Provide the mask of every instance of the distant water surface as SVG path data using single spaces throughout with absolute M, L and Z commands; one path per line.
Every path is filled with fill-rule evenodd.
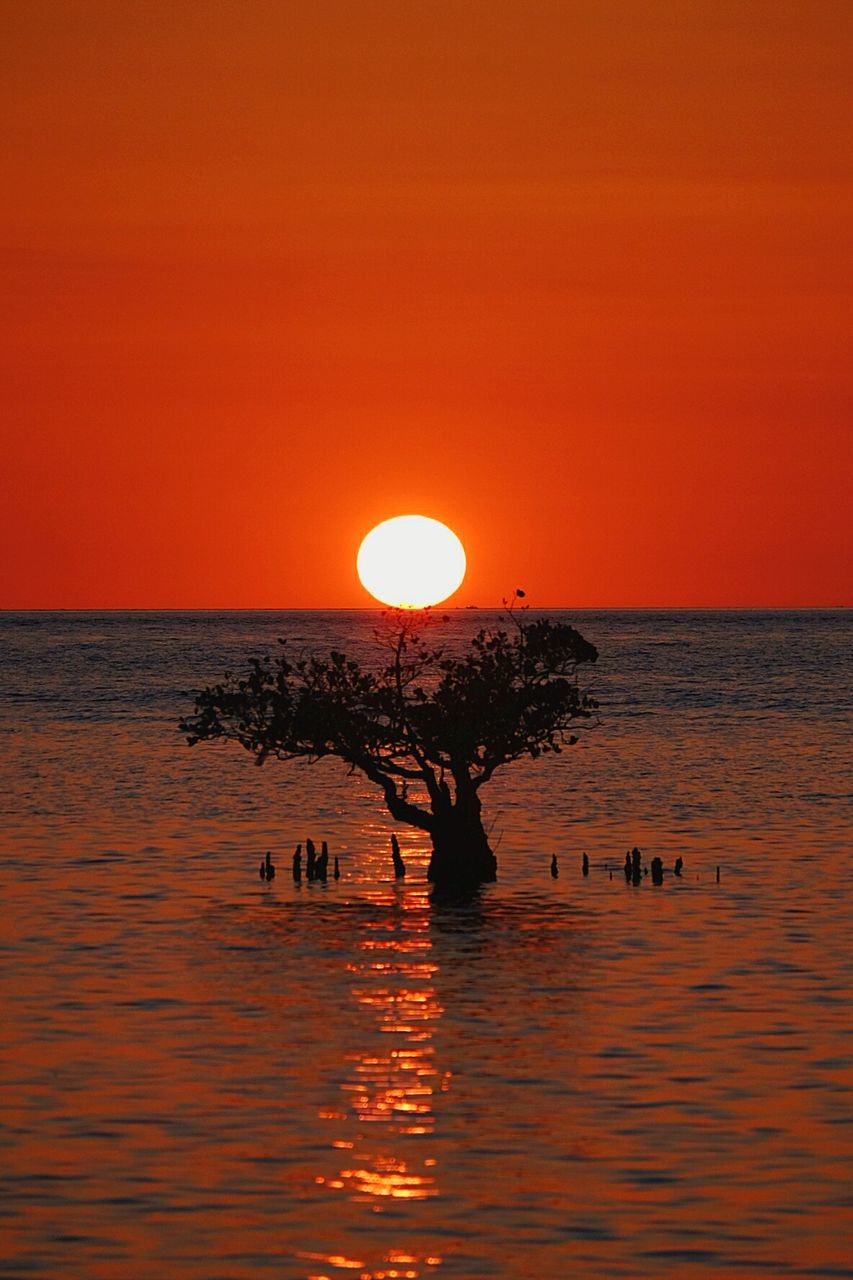
M 0 613 L 0 1276 L 105 1280 L 385 1277 L 651 1277 L 853 1276 L 853 880 L 850 851 L 851 612 L 606 612 L 566 614 L 602 652 L 593 676 L 603 722 L 561 757 L 511 766 L 482 791 L 501 878 L 469 906 L 431 906 L 423 876 L 428 852 L 421 832 L 397 829 L 410 874 L 395 885 L 389 853 L 390 820 L 372 787 L 334 763 L 255 766 L 237 747 L 186 747 L 175 725 L 197 689 L 286 638 L 292 651 L 341 647 L 369 658 L 375 617 L 370 613 Z M 290 852 L 306 836 L 328 840 L 344 872 L 339 883 L 293 885 Z M 686 865 L 683 879 L 627 887 L 620 867 L 630 844 Z M 493 617 L 478 611 L 451 611 L 437 632 L 451 648 Z M 258 880 L 258 861 L 269 847 L 280 869 L 271 886 Z

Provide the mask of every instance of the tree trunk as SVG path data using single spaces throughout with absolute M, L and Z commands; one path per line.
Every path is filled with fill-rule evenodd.
M 477 794 L 472 790 L 469 795 L 457 797 L 457 802 L 444 808 L 434 815 L 434 824 L 430 832 L 433 846 L 433 851 L 428 870 L 428 879 L 440 890 L 466 890 L 496 879 L 497 860 L 490 847 L 480 814 L 481 807 Z

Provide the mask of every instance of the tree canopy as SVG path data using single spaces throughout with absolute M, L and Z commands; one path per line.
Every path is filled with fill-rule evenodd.
M 337 757 L 381 788 L 392 817 L 429 832 L 434 849 L 429 875 L 437 882 L 475 882 L 494 878 L 495 862 L 482 825 L 479 789 L 502 767 L 524 756 L 536 758 L 576 743 L 578 729 L 589 719 L 598 703 L 578 685 L 578 667 L 597 661 L 597 649 L 569 624 L 510 611 L 505 626 L 477 631 L 463 653 L 448 653 L 430 643 L 434 630 L 423 614 L 389 610 L 377 634 L 383 657 L 373 670 L 341 652 L 291 657 L 283 640 L 279 656 L 250 659 L 248 672 L 201 691 L 196 701 L 195 714 L 181 722 L 189 743 L 232 739 L 252 753 L 259 765 L 272 756 L 283 760 Z

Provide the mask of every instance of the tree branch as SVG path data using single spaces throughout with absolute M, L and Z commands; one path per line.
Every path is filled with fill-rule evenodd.
M 382 788 L 388 810 L 395 819 L 429 832 L 433 831 L 434 821 L 431 814 L 403 799 L 400 795 L 393 779 L 383 772 L 371 761 L 365 758 L 354 762 L 370 780 Z

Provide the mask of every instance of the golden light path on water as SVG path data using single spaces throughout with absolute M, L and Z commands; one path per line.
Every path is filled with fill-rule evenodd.
M 356 1049 L 347 1054 L 348 1073 L 341 1087 L 343 1107 L 319 1110 L 319 1120 L 333 1123 L 338 1133 L 330 1145 L 341 1157 L 336 1177 L 317 1176 L 316 1183 L 381 1212 L 384 1202 L 428 1200 L 438 1195 L 437 1160 L 418 1140 L 431 1135 L 435 1127 L 434 1098 L 450 1088 L 451 1072 L 441 1071 L 435 1062 L 434 1031 L 444 1011 L 433 983 L 438 967 L 433 957 L 427 883 L 421 877 L 389 905 L 388 886 L 379 883 L 387 859 L 381 851 L 380 833 L 371 824 L 364 830 L 365 846 L 376 850 L 377 888 L 366 895 L 377 913 L 356 940 L 358 958 L 345 965 L 352 977 L 351 996 L 356 1008 L 367 1013 L 387 1047 Z M 440 1254 L 418 1255 L 398 1249 L 389 1249 L 380 1267 L 369 1269 L 363 1260 L 336 1254 L 301 1256 L 339 1271 L 359 1272 L 360 1280 L 415 1280 L 442 1263 Z M 311 1271 L 308 1280 L 332 1280 L 326 1271 Z

